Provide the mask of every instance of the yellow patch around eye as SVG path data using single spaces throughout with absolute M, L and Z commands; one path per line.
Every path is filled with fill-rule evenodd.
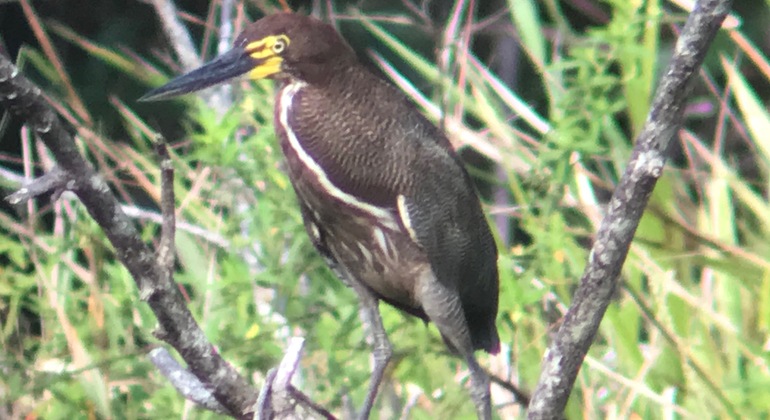
M 259 50 L 265 47 L 266 39 L 259 39 L 261 40 L 254 41 L 247 44 L 245 48 L 248 51 Z
M 272 43 L 269 45 L 271 46 L 280 41 L 284 42 L 287 47 L 290 43 L 290 40 L 288 36 L 284 35 L 278 35 L 271 38 L 274 38 Z
M 250 54 L 251 57 L 258 60 L 267 58 L 268 57 L 275 55 L 271 49 L 264 49 L 255 51 Z
M 252 69 L 249 73 L 249 78 L 256 80 L 265 78 L 278 73 L 281 71 L 281 65 L 282 59 L 279 57 L 275 56 L 269 58 L 262 63 Z
M 246 45 L 246 50 L 252 58 L 259 60 L 275 55 L 273 48 L 277 43 L 282 42 L 288 47 L 290 40 L 286 35 L 271 35 L 256 41 L 254 41 Z

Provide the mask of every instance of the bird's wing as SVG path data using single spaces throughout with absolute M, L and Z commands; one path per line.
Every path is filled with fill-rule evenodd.
M 469 176 L 455 156 L 448 155 L 434 168 L 425 168 L 422 172 L 422 178 L 409 195 L 401 196 L 397 199 L 399 203 L 398 210 L 402 220 L 408 220 L 411 232 L 415 240 L 426 252 L 439 281 L 451 287 L 461 289 L 467 286 L 474 287 L 491 280 L 487 278 L 497 274 L 491 267 L 496 265 L 496 247 Z
M 410 234 L 426 253 L 437 282 L 458 293 L 474 347 L 496 352 L 500 344 L 495 325 L 498 306 L 498 291 L 497 252 L 495 243 L 470 179 L 456 154 L 441 147 L 437 148 L 426 145 L 430 158 L 422 160 L 429 162 L 429 167 L 422 169 L 422 177 L 410 195 L 398 197 L 398 212 L 403 225 L 407 226 Z

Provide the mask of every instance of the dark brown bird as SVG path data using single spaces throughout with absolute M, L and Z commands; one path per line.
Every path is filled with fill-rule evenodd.
M 147 94 L 141 100 L 157 100 L 192 92 L 247 74 L 251 79 L 272 78 L 278 82 L 275 105 L 275 125 L 309 238 L 337 276 L 358 295 L 362 317 L 373 339 L 374 369 L 360 418 L 368 418 L 392 350 L 381 320 L 378 304 L 380 299 L 414 316 L 435 324 L 449 348 L 466 359 L 471 373 L 471 393 L 479 418 L 491 419 L 489 380 L 473 355 L 476 348 L 492 353 L 499 352 L 499 338 L 495 323 L 498 307 L 497 249 L 470 178 L 444 134 L 419 113 L 404 94 L 369 71 L 358 60 L 353 50 L 331 26 L 313 18 L 291 13 L 278 13 L 251 24 L 236 40 L 233 50 Z

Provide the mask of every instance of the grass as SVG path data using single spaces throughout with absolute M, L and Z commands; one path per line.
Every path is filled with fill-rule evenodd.
M 519 65 L 529 78 L 519 84 L 526 96 L 507 86 L 485 60 L 470 50 L 468 14 L 457 12 L 451 33 L 442 33 L 450 62 L 438 63 L 402 37 L 403 25 L 363 11 L 338 16 L 376 39 L 370 52 L 373 62 L 461 147 L 482 156 L 470 170 L 498 199 L 485 206 L 500 227 L 501 287 L 499 327 L 505 350 L 499 357 L 481 357 L 485 367 L 529 391 L 534 388 L 548 338 L 569 304 L 608 196 L 621 173 L 650 104 L 659 74 L 669 56 L 675 30 L 686 14 L 657 2 L 607 1 L 605 19 L 586 30 L 554 2 L 511 1 L 502 21 L 515 29 L 525 58 Z M 684 126 L 676 136 L 677 155 L 658 184 L 623 269 L 622 282 L 576 384 L 567 412 L 568 418 L 764 418 L 770 414 L 767 340 L 770 320 L 770 210 L 767 199 L 770 117 L 766 109 L 770 62 L 733 15 L 703 69 Z M 345 398 L 362 401 L 369 375 L 368 349 L 358 320 L 354 296 L 330 274 L 307 241 L 272 129 L 272 85 L 260 82 L 244 93 L 239 105 L 222 117 L 194 98 L 187 99 L 186 133 L 173 144 L 179 219 L 177 280 L 203 329 L 229 362 L 258 381 L 278 361 L 291 334 L 308 337 L 300 386 L 325 407 L 343 413 Z M 43 200 L 0 214 L 0 255 L 7 262 L 0 273 L 0 409 L 10 416 L 119 418 L 214 417 L 184 402 L 143 356 L 157 341 L 150 335 L 156 323 L 97 227 L 68 195 L 53 203 Z M 70 77 L 49 37 L 69 42 L 138 81 L 160 83 L 154 65 L 127 50 L 94 42 L 59 24 L 44 22 L 29 8 L 26 16 L 39 35 L 40 49 L 25 49 L 19 60 L 52 88 L 48 92 L 66 120 L 76 128 L 82 148 L 136 218 L 148 243 L 158 238 L 159 168 L 151 150 L 153 118 L 130 98 L 110 97 L 110 103 L 121 118 L 123 138 L 108 137 Z M 396 347 L 396 360 L 378 409 L 382 418 L 396 418 L 411 400 L 410 418 L 468 418 L 474 411 L 462 384 L 466 376 L 462 362 L 448 355 L 435 330 L 388 308 L 383 310 L 384 322 Z M 4 188 L 17 188 L 19 178 L 51 167 L 52 160 L 27 131 L 22 131 L 21 173 L 4 164 Z M 519 418 L 523 411 L 506 392 L 494 389 L 500 418 Z M 404 13 L 400 22 L 420 22 L 421 15 Z

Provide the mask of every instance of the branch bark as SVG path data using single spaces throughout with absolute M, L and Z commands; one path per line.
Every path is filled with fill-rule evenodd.
M 190 401 L 211 411 L 221 414 L 227 414 L 228 412 L 216 399 L 211 391 L 193 374 L 178 363 L 176 359 L 163 347 L 159 347 L 152 350 L 148 353 L 148 357 L 155 366 L 180 394 Z
M 148 303 L 158 320 L 155 336 L 174 347 L 187 364 L 187 369 L 182 368 L 165 352 L 153 351 L 149 357 L 184 397 L 208 409 L 242 419 L 250 419 L 254 417 L 258 393 L 234 368 L 221 357 L 214 346 L 207 339 L 190 312 L 173 278 L 174 267 L 175 205 L 173 189 L 173 165 L 163 142 L 157 145 L 161 169 L 161 189 L 162 231 L 157 252 L 153 252 L 142 240 L 132 221 L 125 213 L 106 183 L 80 154 L 72 136 L 37 87 L 21 75 L 17 67 L 7 58 L 0 53 L 0 105 L 28 125 L 56 158 L 57 166 L 50 172 L 30 182 L 6 199 L 18 203 L 53 191 L 56 198 L 65 189 L 75 193 L 93 219 L 98 223 L 111 243 L 119 260 L 128 270 L 136 282 L 141 299 Z M 330 413 L 289 384 L 291 376 L 297 369 L 302 342 L 295 342 L 282 365 L 278 393 L 274 393 L 260 405 L 274 411 L 278 408 L 290 418 L 294 411 L 305 410 L 327 419 L 335 419 Z
M 126 216 L 109 187 L 93 168 L 80 154 L 72 137 L 38 88 L 21 75 L 18 69 L 9 59 L 0 55 L 0 104 L 14 116 L 25 121 L 56 158 L 59 169 L 67 176 L 66 186 L 76 194 L 91 216 L 101 227 L 114 248 L 118 258 L 130 272 L 141 292 L 142 299 L 146 301 L 158 318 L 162 339 L 177 349 L 191 371 L 204 383 L 210 386 L 217 400 L 233 415 L 249 414 L 258 394 L 231 365 L 224 361 L 196 323 L 173 280 L 164 274 L 152 250 L 143 242 L 131 219 Z
M 653 189 L 664 168 L 671 139 L 681 126 L 685 101 L 689 92 L 691 82 L 703 61 L 709 46 L 730 9 L 731 0 L 699 0 L 692 11 L 678 40 L 672 60 L 660 83 L 644 128 L 638 137 L 630 161 L 609 203 L 606 215 L 600 227 L 587 264 L 571 306 L 544 357 L 540 378 L 528 410 L 528 419 L 552 419 L 561 417 L 586 353 L 592 343 L 617 284 L 618 278 L 635 232 Z

